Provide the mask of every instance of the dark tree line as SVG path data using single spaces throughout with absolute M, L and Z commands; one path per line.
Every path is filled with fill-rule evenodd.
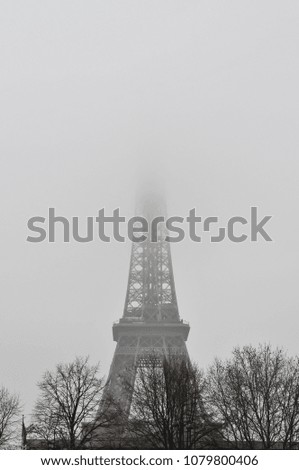
M 271 348 L 268 344 L 254 347 L 235 348 L 230 358 L 225 361 L 217 359 L 205 373 L 198 368 L 196 364 L 181 356 L 170 352 L 164 356 L 149 354 L 136 369 L 123 371 L 123 385 L 132 397 L 129 417 L 123 413 L 121 407 L 115 398 L 104 395 L 106 406 L 103 407 L 104 379 L 98 378 L 99 366 L 90 366 L 87 359 L 78 358 L 72 363 L 58 365 L 55 371 L 45 373 L 39 385 L 40 395 L 35 406 L 32 422 L 27 431 L 27 438 L 41 440 L 47 448 L 83 449 L 88 448 L 136 448 L 175 449 L 213 448 L 252 449 L 299 448 L 299 362 L 297 358 L 290 358 L 283 350 Z M 134 384 L 130 374 L 136 375 Z
M 179 449 L 198 448 L 271 449 L 279 448 L 286 449 L 299 448 L 299 358 L 289 358 L 282 349 L 274 349 L 266 344 L 258 347 L 248 346 L 234 349 L 231 358 L 225 361 L 216 359 L 205 375 L 196 366 L 180 356 L 166 355 L 160 364 L 158 358 L 154 356 L 148 361 L 148 366 L 139 370 L 134 388 L 129 429 L 136 442 L 144 446 L 148 444 L 153 448 Z M 128 381 L 128 386 L 132 386 L 132 381 Z

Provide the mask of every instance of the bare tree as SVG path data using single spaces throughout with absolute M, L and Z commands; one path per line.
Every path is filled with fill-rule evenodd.
M 111 422 L 115 416 L 110 409 L 109 413 L 102 411 L 100 405 L 104 388 L 103 378 L 98 378 L 99 365 L 90 366 L 87 358 L 76 358 L 72 363 L 57 365 L 55 372 L 46 371 L 39 385 L 41 395 L 35 405 L 32 430 L 51 447 L 63 447 L 71 449 L 80 449 L 88 446 L 96 431 Z
M 212 422 L 205 409 L 203 401 L 204 381 L 203 376 L 196 366 L 183 357 L 175 354 L 169 354 L 163 357 L 151 354 L 143 362 L 143 366 L 139 366 L 136 372 L 135 384 L 131 379 L 126 379 L 126 387 L 131 388 L 132 398 L 130 415 L 127 426 L 129 439 L 133 447 L 174 449 L 187 449 L 204 444 L 209 436 L 214 432 L 216 427 Z
M 20 417 L 21 409 L 19 399 L 16 395 L 10 393 L 5 387 L 1 387 L 0 390 L 0 448 L 4 448 L 12 442 L 16 436 L 17 431 L 17 427 L 20 423 Z
M 35 405 L 33 416 L 33 422 L 26 431 L 26 434 L 32 438 L 34 437 L 42 440 L 43 446 L 49 449 L 53 449 L 61 447 L 65 442 L 67 434 L 67 429 L 63 418 L 56 400 L 51 396 L 43 393 L 43 396 L 38 399 Z
M 289 449 L 298 448 L 299 444 L 299 358 L 287 359 L 285 366 L 285 370 L 284 387 L 278 398 L 280 403 L 282 418 L 282 432 L 281 430 L 282 445 L 283 449 Z
M 299 411 L 299 374 L 298 361 L 287 357 L 285 353 L 279 349 L 274 350 L 268 345 L 261 345 L 257 348 L 250 346 L 234 349 L 232 359 L 225 362 L 217 359 L 210 369 L 208 376 L 209 404 L 211 409 L 216 415 L 219 421 L 223 423 L 222 436 L 227 445 L 237 448 L 258 448 L 271 449 L 279 446 L 285 448 L 294 448 L 298 437 Z

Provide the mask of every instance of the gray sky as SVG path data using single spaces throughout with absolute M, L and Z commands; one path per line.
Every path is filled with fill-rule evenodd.
M 297 1 L 257 0 L 214 1 L 140 0 L 128 1 L 2 0 L 0 22 L 1 69 L 0 144 L 1 171 L 0 176 L 1 210 L 0 382 L 20 394 L 29 415 L 37 393 L 36 384 L 45 370 L 79 355 L 89 354 L 92 362 L 101 361 L 103 374 L 107 374 L 114 350 L 111 326 L 122 315 L 129 266 L 130 244 L 94 242 L 85 245 L 76 243 L 26 243 L 28 218 L 36 215 L 47 216 L 47 207 L 54 207 L 63 216 L 95 216 L 99 208 L 106 207 L 108 212 L 118 206 L 125 215 L 133 215 L 135 191 L 149 169 L 162 177 L 167 191 L 169 213 L 185 216 L 193 206 L 201 216 L 217 215 L 224 221 L 235 215 L 248 216 L 251 205 L 258 205 L 261 215 L 274 215 L 268 227 L 274 242 L 245 243 L 197 244 L 187 241 L 171 246 L 180 313 L 191 325 L 188 347 L 191 357 L 205 368 L 216 355 L 226 358 L 235 345 L 268 341 L 283 346 L 292 354 L 298 354 L 298 232 L 299 65 L 299 5 Z

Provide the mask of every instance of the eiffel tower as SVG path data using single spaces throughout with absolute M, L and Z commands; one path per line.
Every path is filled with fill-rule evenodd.
M 180 319 L 175 288 L 170 247 L 170 243 L 165 240 L 167 230 L 164 223 L 159 223 L 155 235 L 142 242 L 134 241 L 132 247 L 128 283 L 123 316 L 118 322 L 113 324 L 113 338 L 117 343 L 106 386 L 106 392 L 120 403 L 123 411 L 129 416 L 132 393 L 127 391 L 124 386 L 123 375 L 126 370 L 135 371 L 131 380 L 135 381 L 135 376 L 138 366 L 145 365 L 148 355 L 154 353 L 163 355 L 171 352 L 189 357 L 185 343 L 189 333 L 190 326 Z M 166 216 L 163 202 L 147 199 L 138 215 L 142 216 L 149 222 L 149 228 L 154 216 Z

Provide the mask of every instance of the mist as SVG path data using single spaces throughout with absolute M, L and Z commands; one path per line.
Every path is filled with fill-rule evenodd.
M 107 375 L 113 354 L 112 323 L 122 316 L 129 268 L 130 242 L 106 244 L 97 239 L 90 243 L 27 243 L 27 220 L 35 215 L 45 217 L 50 206 L 66 218 L 94 216 L 103 206 L 109 214 L 118 206 L 127 217 L 134 216 L 138 192 L 148 179 L 157 180 L 165 193 L 169 215 L 185 216 L 194 207 L 202 217 L 218 216 L 222 221 L 236 215 L 249 217 L 251 206 L 257 206 L 263 215 L 273 215 L 268 227 L 274 242 L 234 243 L 226 240 L 218 244 L 185 241 L 171 246 L 180 316 L 192 326 L 187 344 L 190 356 L 205 369 L 216 356 L 227 357 L 234 346 L 267 342 L 286 348 L 291 354 L 298 355 L 298 219 L 297 215 L 298 181 L 299 68 L 298 64 L 299 4 L 293 1 L 179 1 L 175 0 L 133 1 L 29 1 L 3 0 L 1 7 L 0 32 L 1 54 L 1 131 L 0 150 L 1 232 L 0 361 L 1 383 L 19 394 L 29 417 L 37 392 L 36 384 L 46 369 L 53 369 L 57 363 L 88 355 L 93 363 L 100 361 L 102 374 Z

